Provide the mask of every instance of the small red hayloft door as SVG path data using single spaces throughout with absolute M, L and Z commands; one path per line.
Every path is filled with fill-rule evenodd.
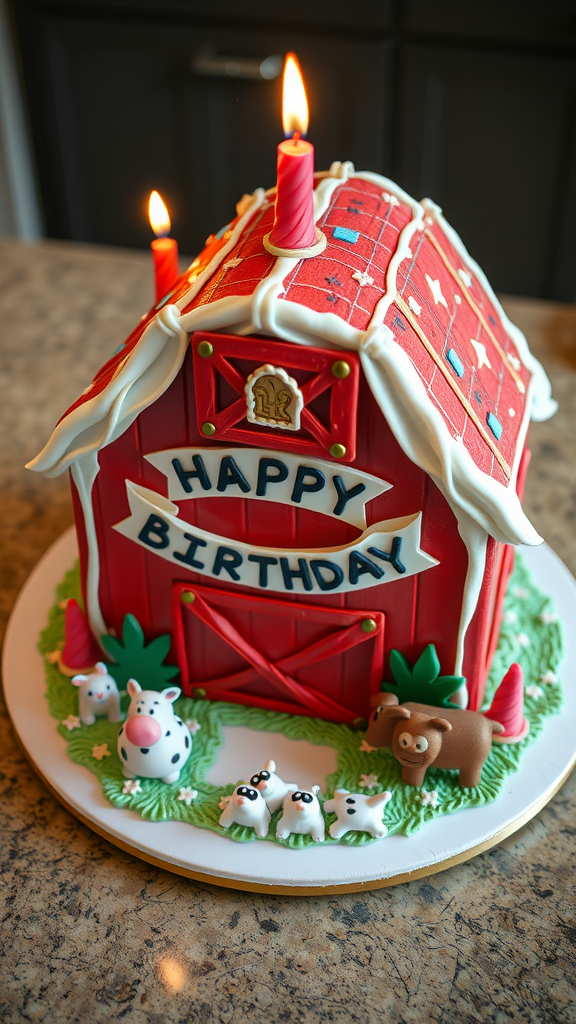
M 174 637 L 184 694 L 191 696 L 197 688 L 204 689 L 207 699 L 233 702 L 349 723 L 366 714 L 370 696 L 379 690 L 384 650 L 384 615 L 380 612 L 323 607 L 258 597 L 187 583 L 174 583 Z M 353 650 L 354 673 L 346 672 L 346 652 Z

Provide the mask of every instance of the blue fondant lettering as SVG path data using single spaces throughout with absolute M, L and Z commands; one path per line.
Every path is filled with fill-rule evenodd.
M 375 577 L 376 579 L 380 579 L 384 574 L 383 570 L 360 552 L 353 550 L 349 556 L 349 581 L 352 586 L 356 585 L 361 575 L 368 573 Z
M 406 573 L 406 568 L 400 560 L 400 554 L 402 546 L 402 537 L 394 537 L 392 543 L 390 552 L 386 552 L 374 547 L 368 548 L 368 553 L 382 560 L 390 562 L 397 573 L 402 574 Z
M 214 575 L 219 576 L 223 569 L 228 573 L 232 580 L 238 582 L 241 578 L 236 568 L 243 563 L 243 557 L 239 552 L 232 548 L 220 545 L 216 554 L 212 571 Z
M 333 590 L 340 586 L 343 581 L 344 575 L 342 569 L 336 564 L 328 560 L 318 559 L 312 559 L 309 563 L 319 588 L 324 592 Z M 326 579 L 322 574 L 322 570 L 326 570 L 332 574 L 332 578 Z
M 344 511 L 347 503 L 353 498 L 357 496 L 366 490 L 366 484 L 360 483 L 347 490 L 345 484 L 340 476 L 333 476 L 332 480 L 338 496 L 337 502 L 333 510 L 334 516 L 340 516 Z
M 326 482 L 326 477 L 319 469 L 299 464 L 291 498 L 294 503 L 301 503 L 303 493 L 312 493 L 322 490 Z M 308 477 L 311 482 L 305 482 Z
M 278 459 L 266 457 L 262 457 L 259 461 L 257 484 L 256 494 L 258 496 L 265 497 L 268 483 L 279 483 L 285 481 L 288 476 L 288 469 L 286 465 Z M 269 470 L 276 470 L 276 472 L 270 474 Z
M 221 461 L 217 487 L 218 492 L 225 492 L 227 487 L 237 485 L 245 494 L 251 490 L 250 485 L 239 468 L 232 456 L 224 456 Z
M 177 552 L 173 552 L 173 558 L 187 565 L 192 568 L 203 569 L 204 563 L 197 561 L 194 557 L 198 547 L 207 547 L 207 542 L 201 538 L 195 537 L 189 533 L 184 533 L 184 537 L 189 543 L 188 549 L 184 554 Z
M 280 565 L 286 590 L 292 591 L 294 588 L 293 580 L 297 578 L 301 579 L 305 590 L 308 591 L 312 590 L 313 586 L 308 567 L 305 558 L 298 558 L 298 564 L 299 568 L 297 570 L 289 568 L 289 563 L 287 557 L 280 557 Z
M 268 585 L 268 566 L 278 564 L 278 559 L 270 556 L 249 554 L 247 560 L 259 564 L 259 586 L 265 589 Z
M 189 481 L 197 478 L 203 490 L 210 490 L 212 486 L 205 467 L 203 459 L 200 455 L 192 455 L 192 461 L 194 466 L 194 470 L 185 470 L 177 457 L 172 460 L 172 465 L 183 489 L 187 493 L 192 493 L 193 489 L 192 485 Z
M 157 515 L 151 514 L 138 535 L 138 539 L 152 549 L 162 549 L 168 547 L 170 543 L 168 537 L 169 527 L 169 523 Z

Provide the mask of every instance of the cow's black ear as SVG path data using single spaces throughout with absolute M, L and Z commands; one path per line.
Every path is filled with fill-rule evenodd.
M 434 718 L 430 719 L 429 725 L 430 725 L 442 732 L 452 731 L 452 724 L 444 718 Z

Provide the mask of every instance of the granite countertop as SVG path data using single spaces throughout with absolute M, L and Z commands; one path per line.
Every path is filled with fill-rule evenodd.
M 289 897 L 242 893 L 190 881 L 137 860 L 97 836 L 65 810 L 44 787 L 17 746 L 3 703 L 0 709 L 2 844 L 0 1015 L 1 1021 L 66 1022 L 125 1020 L 131 1024 L 168 1024 L 172 1022 L 349 1021 L 568 1022 L 574 1021 L 576 992 L 574 894 L 576 775 L 537 817 L 498 847 L 448 871 L 396 887 L 339 896 Z M 61 243 L 32 245 L 0 240 L 2 502 L 0 615 L 4 626 L 15 597 L 40 555 L 73 522 L 66 478 L 47 480 L 25 472 L 22 466 L 42 448 L 58 416 L 73 401 L 151 303 L 152 275 L 148 254 Z M 531 437 L 533 456 L 525 504 L 535 526 L 576 573 L 576 462 L 576 308 L 509 298 L 505 309 L 526 334 L 551 377 L 561 412 L 550 422 L 534 426 Z

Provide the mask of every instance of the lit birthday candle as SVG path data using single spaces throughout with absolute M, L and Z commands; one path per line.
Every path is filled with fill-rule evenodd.
M 167 294 L 179 276 L 178 261 L 178 246 L 176 240 L 169 237 L 171 222 L 167 209 L 161 197 L 157 191 L 152 191 L 149 200 L 149 218 L 152 229 L 157 237 L 152 241 L 151 246 L 154 262 L 156 303 L 160 302 Z
M 304 86 L 297 58 L 291 52 L 286 58 L 284 70 L 282 112 L 283 129 L 286 139 L 277 148 L 277 188 L 274 225 L 272 231 L 264 240 L 265 248 L 276 255 L 303 257 L 315 255 L 325 247 L 325 237 L 316 229 L 314 219 L 313 181 L 314 167 L 314 146 L 303 138 L 308 129 L 308 105 Z

